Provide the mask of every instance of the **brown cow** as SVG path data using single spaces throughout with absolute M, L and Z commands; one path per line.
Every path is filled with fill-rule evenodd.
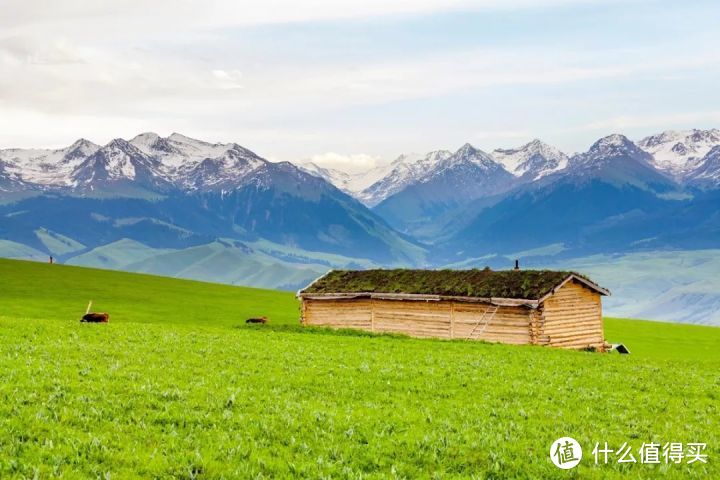
M 87 313 L 82 317 L 81 322 L 84 323 L 109 323 L 109 313 Z
M 267 317 L 263 316 L 261 317 L 257 317 L 249 318 L 246 320 L 246 324 L 266 324 L 269 320 Z

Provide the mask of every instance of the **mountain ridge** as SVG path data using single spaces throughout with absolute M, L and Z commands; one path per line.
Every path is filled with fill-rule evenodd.
M 569 156 L 537 139 L 515 148 L 485 151 L 468 143 L 455 150 L 402 155 L 387 165 L 381 165 L 361 179 L 322 167 L 270 161 L 236 143 L 210 143 L 175 133 L 166 137 L 149 132 L 99 145 L 82 138 L 61 149 L 0 149 L 0 256 L 42 259 L 52 254 L 57 261 L 278 288 L 296 289 L 330 268 L 352 269 L 390 267 L 438 268 L 479 267 L 505 268 L 517 257 L 527 266 L 571 265 L 575 258 L 600 255 L 607 259 L 650 252 L 714 249 L 720 244 L 720 145 L 711 146 L 714 130 L 659 136 L 644 147 L 617 133 L 595 141 L 586 151 Z M 648 150 L 669 145 L 678 137 L 695 150 L 692 171 L 680 175 L 658 166 L 657 158 Z M 690 315 L 694 322 L 704 310 L 714 314 L 715 297 L 701 290 Z M 678 291 L 667 307 L 676 310 L 688 305 L 689 297 Z M 670 150 L 685 166 L 689 161 L 685 149 Z M 622 302 L 632 304 L 635 287 Z M 382 199 L 369 210 L 367 203 Z

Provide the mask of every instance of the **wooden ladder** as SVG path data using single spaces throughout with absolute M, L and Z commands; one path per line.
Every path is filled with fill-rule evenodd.
M 482 322 L 482 327 L 478 333 L 478 337 L 482 335 L 490 321 L 492 320 L 499 307 L 496 305 L 490 305 L 483 313 L 483 314 L 476 324 L 467 339 L 473 339 L 476 332 Z

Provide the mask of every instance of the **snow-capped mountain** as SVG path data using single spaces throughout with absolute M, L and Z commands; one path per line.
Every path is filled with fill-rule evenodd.
M 654 168 L 652 155 L 641 149 L 624 135 L 618 134 L 613 134 L 602 138 L 593 144 L 587 152 L 575 155 L 569 159 L 567 168 L 559 174 L 568 175 L 581 180 L 599 179 L 616 184 L 628 184 L 660 192 L 674 189 L 679 186 L 668 176 Z
M 5 171 L 17 181 L 27 184 L 43 187 L 52 186 L 70 186 L 72 182 L 71 174 L 84 160 L 99 150 L 100 146 L 81 138 L 67 148 L 53 150 L 35 149 L 14 149 L 0 150 L 0 161 L 4 166 Z
M 671 130 L 647 137 L 638 142 L 639 146 L 654 157 L 652 161 L 656 168 L 671 175 L 676 178 L 681 180 L 688 176 L 692 176 L 692 172 L 700 166 L 705 155 L 715 146 L 720 145 L 720 130 L 716 129 L 704 130 L 692 129 L 694 130 L 675 131 Z
M 367 205 L 373 207 L 409 186 L 429 181 L 433 177 L 448 167 L 446 163 L 453 153 L 447 150 L 437 150 L 424 154 L 414 153 L 402 154 L 385 167 L 379 167 L 366 174 L 351 174 L 339 170 L 324 168 L 314 164 L 304 164 L 303 169 L 325 179 L 347 193 L 352 195 Z M 482 153 L 478 158 L 500 164 L 503 168 L 522 181 L 533 181 L 560 170 L 566 167 L 568 158 L 563 152 L 539 140 L 534 140 L 522 146 L 512 149 L 496 149 L 490 154 Z M 363 180 L 374 177 L 375 181 L 363 186 Z M 449 163 L 458 163 L 457 158 Z
M 322 167 L 313 162 L 308 162 L 300 165 L 300 168 L 310 174 L 324 179 L 346 193 L 351 194 L 355 193 L 350 187 L 353 177 L 351 174 L 335 169 Z
M 22 182 L 20 181 L 8 172 L 5 164 L 0 160 L 0 192 L 14 191 L 22 187 Z
M 146 188 L 161 192 L 173 189 L 188 191 L 232 188 L 241 184 L 248 174 L 260 168 L 268 162 L 249 150 L 234 143 L 228 144 L 203 142 L 175 133 L 165 139 L 154 133 L 142 133 L 131 140 L 115 139 L 102 147 L 83 139 L 79 140 L 67 148 L 55 150 L 23 149 L 0 150 L 0 159 L 4 175 L 31 188 L 45 190 L 52 189 L 77 190 L 85 193 L 115 188 L 119 185 Z
M 323 167 L 313 162 L 307 162 L 299 165 L 301 169 L 310 174 L 324 179 L 335 186 L 342 191 L 356 198 L 360 199 L 363 190 L 387 173 L 388 166 L 381 166 L 359 173 L 350 173 L 331 168 Z
M 468 143 L 466 143 L 453 154 L 445 157 L 440 160 L 419 179 L 421 183 L 425 183 L 439 174 L 443 174 L 449 171 L 469 169 L 473 169 L 490 175 L 508 173 L 501 164 L 496 161 L 492 156 Z
M 649 164 L 652 164 L 652 156 L 640 148 L 625 136 L 621 134 L 611 134 L 596 141 L 587 152 L 575 155 L 572 158 L 569 162 L 569 166 L 574 169 L 583 168 L 599 168 L 623 158 L 629 158 Z
M 299 165 L 303 170 L 313 175 L 324 179 L 335 186 L 342 191 L 362 201 L 367 205 L 371 205 L 373 203 L 364 200 L 368 199 L 372 200 L 364 191 L 377 182 L 389 175 L 393 169 L 396 162 L 384 165 L 380 165 L 362 172 L 351 173 L 331 168 L 323 167 L 313 162 L 302 162 Z
M 514 175 L 528 181 L 533 181 L 563 169 L 567 166 L 568 156 L 558 149 L 547 144 L 537 139 L 532 141 L 518 148 L 512 149 L 497 149 L 492 152 L 492 157 L 498 162 L 504 166 L 504 168 Z
M 465 144 L 451 155 L 438 155 L 434 162 L 421 171 L 415 180 L 386 198 L 373 209 L 391 224 L 402 231 L 416 233 L 416 229 L 443 216 L 452 210 L 460 208 L 477 199 L 498 194 L 510 189 L 516 181 L 515 177 L 489 155 L 469 144 Z
M 686 180 L 689 184 L 703 188 L 715 188 L 720 187 L 720 144 L 710 150 L 703 158 L 698 167 L 686 176 Z
M 485 193 L 498 191 L 504 189 L 512 183 L 513 177 L 500 163 L 496 162 L 492 156 L 467 143 L 453 153 L 442 150 L 432 152 L 422 157 L 408 158 L 403 158 L 394 171 L 398 173 L 397 177 L 389 176 L 381 182 L 387 179 L 390 187 L 384 190 L 386 199 L 411 187 L 416 187 L 428 192 L 441 185 L 449 187 L 441 194 L 448 198 L 465 197 L 469 200 Z
M 301 170 L 323 179 L 372 208 L 413 185 L 432 184 L 435 177 L 445 177 L 473 164 L 474 173 L 468 175 L 456 174 L 457 185 L 450 185 L 446 180 L 438 181 L 450 188 L 449 196 L 456 196 L 454 191 L 462 191 L 474 199 L 480 191 L 505 190 L 508 180 L 502 180 L 496 190 L 480 181 L 475 185 L 473 177 L 481 167 L 492 170 L 499 166 L 513 177 L 515 184 L 532 183 L 545 177 L 561 173 L 570 167 L 577 174 L 601 168 L 601 164 L 618 157 L 633 158 L 643 166 L 633 177 L 647 175 L 650 182 L 663 180 L 659 172 L 683 184 L 712 188 L 713 157 L 706 161 L 707 156 L 713 147 L 720 145 L 720 129 L 697 130 L 669 131 L 647 137 L 635 144 L 622 135 L 612 135 L 598 141 L 588 152 L 568 158 L 563 152 L 537 139 L 517 148 L 494 150 L 490 155 L 466 144 L 464 153 L 439 150 L 424 154 L 404 154 L 388 164 L 379 166 L 362 173 L 349 173 L 308 162 L 300 165 Z M 210 143 L 174 133 L 166 138 L 148 131 L 128 140 L 117 139 L 101 147 L 83 138 L 63 149 L 0 149 L 0 188 L 4 191 L 31 190 L 77 190 L 86 194 L 95 191 L 94 182 L 101 189 L 118 189 L 120 184 L 162 191 L 177 189 L 181 191 L 226 190 L 242 185 L 252 173 L 269 163 L 251 151 L 235 143 Z M 627 169 L 627 162 L 621 164 L 620 170 Z M 599 164 L 592 159 L 603 159 Z
M 122 139 L 115 139 L 86 158 L 74 168 L 70 174 L 70 184 L 74 189 L 92 191 L 122 184 L 129 186 L 154 189 L 160 191 L 170 187 L 170 182 L 162 175 L 162 165 L 157 159 L 145 154 L 128 142 Z
M 357 197 L 367 205 L 372 207 L 409 185 L 420 182 L 434 171 L 439 164 L 451 156 L 451 152 L 444 150 L 437 150 L 424 155 L 414 153 L 401 155 L 391 163 L 386 175 L 361 191 Z
M 681 195 L 681 187 L 675 181 L 653 167 L 651 155 L 642 150 L 625 136 L 616 134 L 599 139 L 585 152 L 571 157 L 566 168 L 535 181 L 522 184 L 502 195 L 498 201 L 485 201 L 480 208 L 462 210 L 449 222 L 443 223 L 444 231 L 451 231 L 440 252 L 455 260 L 468 256 L 481 256 L 491 252 L 516 252 L 534 248 L 540 245 L 560 245 L 584 250 L 588 252 L 615 251 L 634 245 L 663 247 L 669 243 L 685 241 L 681 235 L 669 240 L 664 235 L 672 236 L 690 227 L 686 224 L 681 227 L 678 219 L 695 215 L 695 207 L 683 214 L 682 209 L 691 204 L 692 195 Z M 711 231 L 715 226 L 702 226 L 703 231 Z M 676 223 L 679 230 L 672 231 Z
M 130 141 L 137 148 L 161 163 L 163 176 L 174 185 L 184 190 L 221 189 L 228 189 L 241 184 L 247 175 L 260 168 L 268 162 L 253 152 L 235 143 L 211 143 L 198 140 L 175 133 L 166 138 L 161 137 L 154 133 L 145 133 L 137 136 Z
M 146 154 L 157 158 L 167 169 L 172 170 L 182 167 L 195 166 L 203 160 L 209 158 L 216 158 L 221 156 L 229 150 L 241 148 L 237 144 L 211 143 L 191 138 L 176 132 L 165 138 L 161 137 L 157 133 L 147 132 L 135 137 L 128 142 Z
M 128 141 L 117 138 L 102 147 L 82 140 L 65 149 L 53 150 L 0 150 L 0 198 L 7 209 L 0 217 L 0 239 L 21 243 L 39 251 L 46 251 L 47 247 L 35 232 L 46 229 L 70 238 L 89 248 L 99 247 L 105 243 L 130 239 L 152 248 L 186 248 L 222 238 L 253 241 L 262 239 L 301 250 L 327 252 L 391 263 L 424 254 L 422 249 L 395 232 L 378 216 L 322 178 L 309 174 L 289 162 L 270 162 L 238 144 L 209 143 L 176 134 L 165 138 L 153 133 L 144 133 Z M 224 265 L 219 256 L 218 266 Z

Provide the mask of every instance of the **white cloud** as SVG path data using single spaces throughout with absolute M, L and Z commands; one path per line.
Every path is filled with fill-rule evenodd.
M 363 153 L 346 155 L 333 152 L 328 152 L 311 156 L 307 161 L 322 167 L 336 169 L 347 172 L 362 172 L 380 165 L 382 162 L 381 158 Z
M 54 1 L 32 0 L 4 0 L 0 25 L 9 28 L 15 28 L 33 25 L 45 27 L 70 27 L 67 21 L 81 23 L 92 31 L 101 25 L 110 29 L 105 32 L 135 31 L 151 27 L 158 31 L 185 30 L 189 27 L 198 28 L 210 28 L 344 19 L 403 14 L 424 14 L 443 11 L 460 10 L 510 10 L 602 2 L 602 0 L 305 0 L 118 0 L 111 2 L 100 2 L 96 0 L 72 0 Z
M 211 74 L 218 80 L 218 84 L 219 88 L 226 89 L 234 89 L 243 88 L 243 86 L 240 82 L 243 73 L 238 70 L 233 70 L 229 71 L 218 69 L 215 70 L 212 70 Z
M 635 50 L 615 51 L 598 44 L 554 44 L 505 42 L 505 33 L 481 45 L 456 45 L 431 53 L 421 48 L 394 56 L 379 49 L 372 56 L 326 55 L 321 46 L 301 58 L 275 49 L 287 48 L 288 38 L 262 42 L 261 50 L 271 52 L 271 60 L 253 52 L 256 45 L 235 40 L 232 33 L 249 26 L 395 15 L 419 15 L 452 10 L 523 9 L 603 1 L 599 0 L 307 0 L 242 1 L 220 0 L 117 0 L 109 3 L 92 0 L 4 0 L 0 22 L 0 146 L 65 144 L 82 135 L 100 140 L 147 130 L 175 130 L 211 140 L 237 141 L 264 154 L 292 160 L 320 150 L 378 152 L 390 157 L 406 149 L 476 140 L 482 143 L 536 137 L 538 125 L 523 123 L 526 114 L 516 105 L 515 118 L 497 123 L 497 113 L 471 103 L 450 113 L 459 117 L 460 132 L 422 109 L 392 110 L 397 104 L 444 103 L 446 97 L 481 92 L 517 97 L 534 95 L 544 87 L 625 82 L 624 86 L 681 77 L 689 84 L 702 71 L 704 78 L 716 77 L 720 56 L 713 49 L 716 33 L 708 33 L 709 41 L 697 42 L 685 37 L 670 38 L 667 45 L 635 45 Z M 607 110 L 587 99 L 587 92 L 554 99 L 559 103 L 586 102 L 589 113 L 571 120 L 581 125 L 576 131 L 616 130 L 642 123 L 670 128 L 681 114 L 650 118 L 626 116 L 634 110 Z M 374 165 L 378 158 L 368 154 L 346 155 L 327 152 L 316 159 L 325 166 Z M 539 125 L 546 132 L 558 131 L 558 120 Z M 568 107 L 562 114 L 586 109 L 585 105 Z M 611 119 L 589 125 L 591 116 Z M 281 37 L 285 28 L 274 27 Z
M 691 124 L 698 126 L 701 124 L 716 124 L 720 123 L 720 111 L 707 111 L 703 112 L 679 112 L 667 114 L 641 115 L 625 115 L 617 116 L 569 128 L 563 129 L 564 132 L 600 131 L 609 132 L 616 132 L 628 129 L 651 127 L 654 128 L 669 128 L 676 125 L 686 125 Z

